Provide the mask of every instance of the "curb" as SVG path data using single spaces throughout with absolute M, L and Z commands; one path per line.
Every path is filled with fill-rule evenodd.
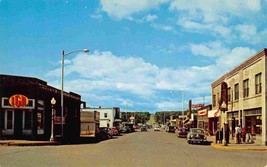
M 26 142 L 4 142 L 0 143 L 0 145 L 7 146 L 44 146 L 55 145 L 59 145 L 62 143 L 58 142 L 28 142 L 30 143 Z
M 250 148 L 241 148 L 228 146 L 224 146 L 213 143 L 211 143 L 211 145 L 214 149 L 215 148 L 223 150 L 245 150 L 260 151 L 267 151 L 267 148 L 254 148 L 256 147 Z

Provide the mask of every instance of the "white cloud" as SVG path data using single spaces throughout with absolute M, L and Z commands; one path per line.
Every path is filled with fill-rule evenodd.
M 144 20 L 147 22 L 151 22 L 159 18 L 155 15 L 148 14 L 148 15 L 144 17 Z
M 134 57 L 127 57 L 129 58 L 115 56 L 110 52 L 95 52 L 89 55 L 82 53 L 71 59 L 72 63 L 65 66 L 65 89 L 80 93 L 86 97 L 85 94 L 100 92 L 104 93 L 111 92 L 114 99 L 118 99 L 121 93 L 132 94 L 139 98 L 145 97 L 152 98 L 161 91 L 168 90 L 173 90 L 178 91 L 182 90 L 197 94 L 205 92 L 209 92 L 210 88 L 209 86 L 212 79 L 211 78 L 213 71 L 212 66 L 202 67 L 186 67 L 182 69 L 160 68 L 158 66 L 145 62 L 143 59 Z M 61 75 L 59 67 L 46 75 L 49 77 L 55 77 L 60 78 Z M 209 72 L 211 75 L 205 75 Z M 75 77 L 74 80 L 70 78 Z M 59 83 L 55 83 L 59 86 Z
M 221 42 L 216 41 L 214 42 L 205 43 L 199 44 L 191 44 L 191 51 L 194 55 L 198 55 L 200 56 L 213 58 L 215 63 L 209 67 L 211 70 L 215 70 L 213 72 L 208 74 L 213 78 L 217 78 L 224 74 L 226 72 L 232 69 L 236 66 L 244 61 L 256 53 L 256 51 L 247 47 L 238 47 L 231 49 L 224 47 Z
M 243 16 L 247 14 L 247 13 L 243 11 L 251 12 L 255 12 L 260 10 L 261 8 L 260 0 L 250 1 L 252 0 L 234 0 L 236 1 L 228 0 L 221 1 L 219 0 L 212 0 L 214 1 L 206 0 L 197 0 L 199 1 L 191 0 L 173 0 L 170 6 L 170 10 L 186 11 L 186 15 L 187 15 L 193 19 L 208 23 L 211 22 L 218 22 L 225 23 L 228 21 L 227 17 L 228 15 L 235 16 Z
M 262 42 L 265 42 L 265 40 L 267 37 L 267 28 L 261 31 L 258 31 L 256 26 L 254 25 L 243 24 L 241 25 L 237 25 L 235 28 L 238 34 L 242 40 L 253 44 L 258 44 Z
M 234 0 L 236 1 L 228 0 L 221 1 L 219 0 L 212 0 L 214 1 L 206 0 L 200 0 L 196 1 L 192 0 L 175 0 L 171 2 L 170 7 L 169 6 L 170 11 L 176 12 L 179 16 L 177 23 L 179 25 L 185 29 L 185 31 L 191 31 L 199 33 L 203 33 L 207 34 L 208 33 L 214 36 L 224 37 L 228 40 L 232 40 L 236 38 L 236 36 L 233 32 L 234 25 L 236 24 L 235 19 L 242 20 L 248 20 L 248 18 L 252 16 L 261 10 L 261 0 L 250 1 L 252 0 Z M 255 18 L 250 18 L 251 21 Z
M 111 0 L 113 1 L 107 0 L 101 0 L 102 10 L 108 13 L 109 16 L 113 17 L 118 19 L 131 18 L 132 15 L 137 13 L 140 12 L 147 11 L 151 9 L 156 8 L 160 5 L 169 1 L 170 0 L 152 0 L 154 1 L 148 0 L 137 1 L 135 0 Z
M 172 26 L 160 24 L 152 24 L 151 26 L 156 29 L 166 31 L 173 31 L 174 29 Z
M 222 56 L 229 52 L 229 49 L 223 47 L 221 42 L 217 41 L 212 42 L 199 44 L 191 44 L 191 52 L 195 55 L 201 55 L 207 57 L 217 57 Z
M 235 47 L 237 48 L 233 48 L 229 53 L 224 55 L 224 56 L 219 57 L 216 61 L 217 64 L 216 65 L 218 69 L 220 69 L 225 72 L 230 70 L 236 66 L 240 64 L 247 59 L 255 54 L 257 52 L 253 49 L 252 49 L 245 47 Z
M 223 47 L 219 42 L 209 42 L 211 43 L 197 45 L 192 43 L 192 52 L 197 55 L 204 56 L 202 55 L 209 56 L 215 59 L 215 64 L 207 66 L 201 67 L 196 66 L 179 68 L 175 69 L 171 68 L 159 68 L 158 66 L 145 62 L 143 59 L 135 57 L 121 57 L 114 55 L 110 52 L 94 52 L 91 54 L 86 54 L 82 53 L 77 55 L 72 59 L 70 64 L 66 64 L 65 69 L 65 90 L 69 90 L 80 93 L 84 99 L 84 97 L 92 98 L 91 95 L 102 94 L 103 96 L 93 99 L 95 103 L 100 103 L 92 105 L 101 105 L 106 101 L 115 101 L 114 105 L 119 104 L 123 105 L 126 99 L 121 96 L 125 94 L 141 99 L 145 97 L 148 98 L 143 102 L 147 105 L 151 105 L 149 99 L 157 99 L 153 102 L 158 109 L 166 108 L 167 105 L 170 109 L 180 107 L 174 105 L 174 104 L 158 97 L 161 91 L 170 91 L 170 90 L 187 92 L 196 96 L 200 94 L 205 94 L 210 92 L 210 85 L 213 81 L 247 58 L 253 55 L 255 51 L 249 48 L 244 48 L 238 47 L 231 50 Z M 49 77 L 57 77 L 57 82 L 61 75 L 60 68 L 57 68 L 46 75 Z M 56 82 L 55 83 L 59 88 L 60 83 Z M 130 104 L 135 102 L 127 100 Z M 223 53 L 216 52 L 220 49 Z M 212 55 L 214 50 L 215 56 Z

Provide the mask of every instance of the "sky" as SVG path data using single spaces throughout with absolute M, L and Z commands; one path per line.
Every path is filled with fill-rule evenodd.
M 90 49 L 89 53 L 77 52 L 65 56 L 64 90 L 78 93 L 82 96 L 82 100 L 87 102 L 87 107 L 120 107 L 122 111 L 147 111 L 152 112 L 188 109 L 188 102 L 191 98 L 193 104 L 205 103 L 205 105 L 211 104 L 211 83 L 236 66 L 266 47 L 267 31 L 267 0 L 166 0 L 55 0 L 0 0 L 0 74 L 35 77 L 45 81 L 52 86 L 61 89 L 61 72 L 62 50 L 66 53 L 82 49 Z

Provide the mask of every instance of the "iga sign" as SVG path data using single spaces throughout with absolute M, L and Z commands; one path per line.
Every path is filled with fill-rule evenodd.
M 202 116 L 207 115 L 207 109 L 202 110 L 198 111 L 198 115 Z
M 9 104 L 14 107 L 17 107 L 18 108 L 27 106 L 29 102 L 29 100 L 26 96 L 19 94 L 18 94 L 11 96 L 9 99 Z

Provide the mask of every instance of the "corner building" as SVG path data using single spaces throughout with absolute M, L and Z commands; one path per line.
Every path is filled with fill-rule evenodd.
M 267 49 L 265 48 L 242 63 L 215 81 L 211 84 L 212 92 L 212 109 L 220 111 L 220 116 L 218 124 L 222 128 L 224 123 L 228 124 L 233 136 L 235 127 L 238 125 L 241 127 L 245 127 L 247 132 L 252 134 L 256 140 L 257 143 L 261 143 L 263 145 L 267 145 L 267 93 L 266 95 L 267 87 L 267 62 L 266 57 L 267 53 Z M 221 98 L 221 82 L 226 82 L 228 87 L 227 91 L 228 99 L 228 110 L 224 113 L 219 109 L 219 105 Z
M 44 81 L 36 78 L 28 77 L 5 75 L 0 75 L 0 96 L 1 100 L 0 111 L 0 140 L 5 139 L 18 139 L 41 140 L 49 140 L 51 135 L 52 121 L 52 108 L 54 109 L 54 134 L 55 138 L 61 139 L 61 90 L 55 88 L 50 86 Z M 63 128 L 64 142 L 74 142 L 78 140 L 80 136 L 80 114 L 81 96 L 72 92 L 68 93 L 64 91 L 64 97 Z M 53 97 L 57 103 L 52 106 L 51 101 Z

